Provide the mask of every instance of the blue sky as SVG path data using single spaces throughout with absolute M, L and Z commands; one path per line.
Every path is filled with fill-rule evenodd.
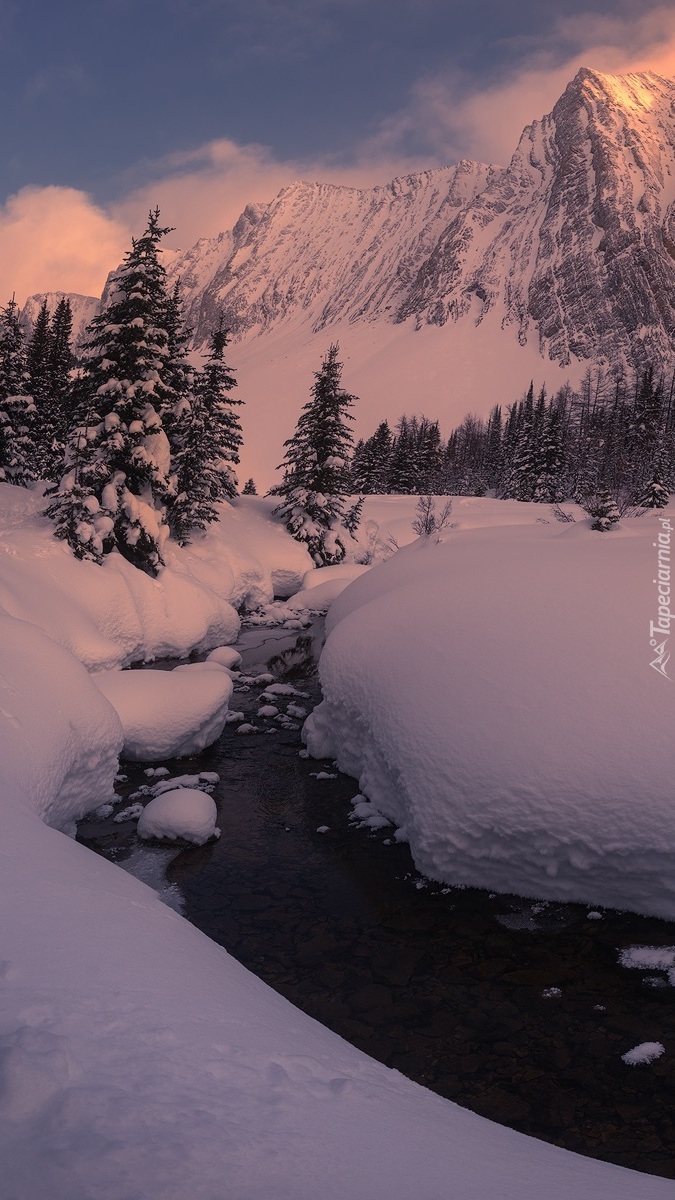
M 294 159 L 331 155 L 349 162 L 356 144 L 377 133 L 383 121 L 403 108 L 416 84 L 433 76 L 464 77 L 467 90 L 478 90 L 529 61 L 538 48 L 547 50 L 556 66 L 576 51 L 574 35 L 559 31 L 560 8 L 546 0 L 473 0 L 472 4 L 438 0 L 202 0 L 6 0 L 0 7 L 0 87 L 4 150 L 0 167 L 0 199 L 26 184 L 63 184 L 86 189 L 107 201 L 152 173 L 148 163 L 219 138 L 269 146 L 277 158 Z M 565 17 L 592 12 L 600 17 L 621 12 L 621 4 L 566 0 Z M 408 155 L 437 155 L 421 126 L 402 136 L 400 150 Z M 471 157 L 475 148 L 459 139 L 457 151 Z
M 149 203 L 159 202 L 181 245 L 229 226 L 247 200 L 270 200 L 282 184 L 300 176 L 357 184 L 384 182 L 396 174 L 470 157 L 506 162 L 525 123 L 548 110 L 581 63 L 609 70 L 651 65 L 670 70 L 675 24 L 673 6 L 629 0 L 567 0 L 563 9 L 547 0 L 472 0 L 195 0 L 0 0 L 0 108 L 4 149 L 0 172 L 0 258 L 8 227 L 15 243 L 24 217 L 39 225 L 41 211 L 54 222 L 57 208 L 64 228 L 72 218 L 80 227 L 84 247 L 88 215 L 104 256 L 137 225 Z

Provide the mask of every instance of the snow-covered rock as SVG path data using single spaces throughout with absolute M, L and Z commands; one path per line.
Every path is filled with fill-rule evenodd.
M 124 732 L 123 758 L 148 762 L 196 754 L 217 739 L 224 728 L 233 684 L 228 672 L 216 664 L 198 663 L 177 668 L 172 671 L 146 670 L 99 672 L 91 677 L 118 713 Z
M 214 649 L 207 655 L 206 662 L 214 662 L 228 669 L 236 670 L 240 667 L 242 660 L 241 654 L 235 649 L 229 646 L 222 646 Z
M 302 588 L 288 600 L 288 607 L 299 610 L 306 609 L 312 611 L 325 611 L 350 582 L 359 577 L 370 569 L 370 567 L 351 563 L 316 569 L 305 574 Z
M 217 812 L 216 805 L 211 796 L 198 789 L 182 787 L 164 791 L 152 799 L 146 806 L 140 816 L 137 829 L 138 835 L 144 839 L 186 840 L 201 846 L 211 838 L 221 836 L 216 826 Z
M 649 618 L 656 618 L 657 518 L 647 514 L 610 534 L 599 534 L 578 523 L 451 530 L 443 545 L 420 539 L 354 582 L 332 605 L 327 620 L 329 634 L 320 665 L 325 701 L 307 720 L 304 735 L 312 755 L 337 759 L 340 768 L 358 779 L 361 792 L 408 838 L 418 869 L 435 879 L 542 898 L 582 901 L 675 918 L 675 812 L 672 802 L 672 764 L 666 752 L 675 719 L 675 692 L 671 683 L 650 668 Z

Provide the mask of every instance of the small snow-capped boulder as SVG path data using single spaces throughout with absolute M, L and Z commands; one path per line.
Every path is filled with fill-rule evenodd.
M 213 662 L 232 670 L 238 670 L 242 661 L 242 656 L 234 647 L 228 646 L 219 646 L 208 654 L 206 660 L 207 663 Z
M 217 812 L 216 805 L 211 796 L 203 791 L 187 788 L 177 788 L 158 795 L 145 807 L 139 819 L 137 830 L 139 837 L 147 840 L 152 838 L 174 840 L 179 838 L 201 846 L 211 838 L 220 836 L 220 831 L 216 826 Z

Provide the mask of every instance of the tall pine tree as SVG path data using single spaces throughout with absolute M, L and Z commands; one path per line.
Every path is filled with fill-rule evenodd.
M 162 545 L 168 533 L 166 509 L 175 492 L 170 475 L 170 452 L 160 415 L 171 392 L 163 376 L 168 352 L 168 334 L 162 323 L 166 310 L 165 272 L 159 258 L 159 243 L 168 230 L 160 226 L 158 209 L 150 213 L 146 231 L 133 245 L 116 275 L 107 310 L 90 323 L 85 370 L 79 389 L 78 425 L 70 433 L 67 450 L 67 471 L 47 511 L 56 524 L 56 535 L 67 540 L 77 557 L 99 561 L 114 548 L 135 565 L 154 575 L 163 566 Z
M 237 477 L 235 471 L 242 439 L 241 426 L 235 407 L 244 403 L 231 394 L 237 382 L 225 361 L 224 352 L 229 340 L 222 314 L 218 325 L 211 335 L 206 365 L 194 380 L 193 392 L 181 402 L 182 412 L 174 428 L 174 464 L 177 494 L 170 507 L 169 516 L 172 533 L 181 544 L 189 543 L 193 531 L 202 530 L 218 516 L 218 502 L 237 496 Z
M 19 319 L 18 306 L 13 298 L 0 313 L 0 481 L 25 486 L 36 480 L 34 443 L 35 425 L 35 407 L 29 391 L 29 376 L 24 341 Z
M 318 566 L 336 564 L 344 559 L 351 536 L 355 532 L 360 512 L 359 504 L 347 511 L 345 498 L 351 492 L 351 479 L 348 465 L 351 455 L 353 438 L 347 422 L 354 419 L 349 410 L 356 400 L 341 387 L 342 364 L 338 360 L 339 346 L 333 343 L 329 349 L 320 369 L 315 375 L 311 398 L 303 408 L 293 437 L 285 441 L 284 478 L 275 491 L 284 498 L 276 510 L 296 540 L 304 542 Z

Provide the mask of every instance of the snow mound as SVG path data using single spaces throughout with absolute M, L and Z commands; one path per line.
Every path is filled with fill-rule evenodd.
M 75 558 L 64 543 L 53 538 L 53 524 L 41 514 L 46 504 L 40 493 L 0 483 L 0 612 L 35 624 L 94 671 L 165 657 L 183 657 L 194 649 L 208 650 L 235 641 L 241 624 L 235 609 L 269 603 L 275 594 L 296 592 L 312 562 L 308 554 L 271 515 L 274 500 L 247 498 L 220 505 L 218 521 L 186 548 L 169 541 L 165 548 L 167 567 L 153 580 L 116 553 L 109 554 L 102 566 Z
M 353 564 L 340 564 L 330 567 L 318 568 L 305 574 L 302 589 L 288 600 L 288 607 L 295 610 L 325 611 L 351 582 L 372 568 L 368 566 Z
M 370 566 L 348 563 L 342 563 L 330 566 L 315 568 L 306 572 L 302 581 L 302 590 L 305 591 L 322 586 L 327 582 L 337 580 L 346 584 L 370 570 Z
M 228 669 L 236 670 L 240 667 L 242 660 L 242 656 L 237 650 L 230 646 L 222 646 L 214 649 L 207 655 L 206 662 L 214 662 Z
M 69 653 L 33 625 L 0 615 L 0 771 L 4 805 L 17 789 L 29 796 L 31 809 L 55 828 L 74 835 L 76 820 L 112 797 L 123 733 L 116 711 L 93 683 L 85 668 Z M 3 827 L 3 844 L 7 847 L 11 839 L 5 823 Z
M 145 670 L 102 672 L 91 677 L 118 713 L 124 732 L 123 758 L 139 761 L 154 761 L 196 754 L 218 738 L 224 727 L 233 685 L 228 672 L 216 665 L 198 663 L 177 668 L 172 671 Z
M 220 836 L 220 830 L 216 828 L 217 811 L 216 805 L 211 796 L 200 790 L 183 787 L 165 791 L 149 802 L 139 818 L 137 830 L 139 836 L 144 839 L 156 838 L 174 840 L 178 838 L 202 845 L 211 838 Z
M 325 700 L 307 720 L 303 737 L 316 758 L 334 758 L 378 810 L 406 832 L 418 870 L 434 879 L 546 899 L 569 900 L 675 918 L 675 811 L 672 804 L 672 762 L 663 749 L 670 743 L 675 716 L 675 687 L 650 667 L 649 621 L 656 618 L 657 518 L 647 515 L 608 535 L 557 524 L 452 530 L 443 545 L 422 538 L 352 583 L 333 604 L 327 619 L 328 639 L 319 663 Z

